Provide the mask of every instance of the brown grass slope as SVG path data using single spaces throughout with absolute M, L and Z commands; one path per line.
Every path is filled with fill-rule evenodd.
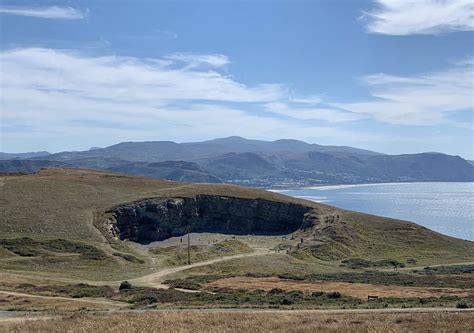
M 390 258 L 402 260 L 413 258 L 420 264 L 474 261 L 474 243 L 444 236 L 412 223 L 340 210 L 331 207 L 270 192 L 230 185 L 212 184 L 192 184 L 150 179 L 88 170 L 54 168 L 43 170 L 37 174 L 17 176 L 5 176 L 0 179 L 0 239 L 13 239 L 21 237 L 28 237 L 35 240 L 29 245 L 33 255 L 21 256 L 14 254 L 16 247 L 0 246 L 0 269 L 43 271 L 95 278 L 92 268 L 100 272 L 100 278 L 109 279 L 140 275 L 149 270 L 151 259 L 142 253 L 136 253 L 127 246 L 119 249 L 141 258 L 131 259 L 117 254 L 118 250 L 112 248 L 105 237 L 94 225 L 95 212 L 121 204 L 146 198 L 159 197 L 192 197 L 198 194 L 219 195 L 297 203 L 316 208 L 322 214 L 340 214 L 343 222 L 313 232 L 319 241 L 291 254 L 300 259 L 338 261 L 344 258 L 359 257 L 374 259 L 385 259 Z M 78 247 L 77 244 L 86 244 L 98 249 L 97 253 L 88 248 Z M 55 238 L 72 242 L 54 243 Z
M 390 313 L 378 312 L 357 313 L 291 312 L 207 312 L 200 313 L 185 311 L 176 312 L 140 313 L 113 313 L 109 315 L 100 315 L 96 316 L 84 314 L 40 320 L 10 320 L 0 321 L 0 330 L 4 332 L 137 332 L 345 332 L 471 332 L 474 324 L 474 314 L 470 312 L 455 312 L 451 313 L 435 312 Z

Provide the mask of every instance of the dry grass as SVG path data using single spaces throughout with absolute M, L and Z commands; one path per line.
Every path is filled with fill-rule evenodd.
M 474 289 L 443 288 L 421 287 L 408 287 L 393 285 L 378 285 L 362 283 L 331 282 L 325 281 L 313 281 L 309 282 L 288 280 L 280 279 L 276 277 L 261 278 L 241 277 L 233 277 L 235 278 L 220 279 L 206 285 L 207 288 L 220 288 L 241 289 L 255 290 L 259 289 L 267 291 L 277 288 L 289 291 L 316 292 L 339 292 L 344 295 L 362 299 L 367 299 L 368 295 L 383 297 L 407 298 L 426 297 L 456 296 L 463 297 L 474 295 Z
M 0 270 L 25 274 L 29 276 L 48 276 L 52 279 L 74 279 L 81 282 L 95 281 L 99 283 L 129 279 L 149 274 L 167 266 L 166 256 L 153 256 L 147 250 L 128 242 L 117 242 L 121 252 L 130 254 L 143 259 L 144 263 L 131 262 L 114 255 L 118 250 L 113 248 L 105 237 L 94 225 L 94 218 L 108 208 L 128 202 L 153 197 L 191 197 L 199 194 L 220 195 L 298 203 L 317 208 L 322 213 L 334 212 L 334 208 L 265 191 L 229 185 L 209 184 L 189 184 L 157 180 L 81 169 L 48 169 L 32 175 L 1 177 L 0 206 L 0 238 L 30 237 L 38 242 L 58 238 L 87 244 L 103 251 L 108 257 L 103 260 L 90 260 L 71 255 L 67 256 L 59 253 L 29 257 L 22 257 L 0 246 Z M 326 251 L 336 251 L 340 248 L 332 243 L 340 242 L 350 255 L 372 259 L 394 258 L 401 261 L 414 257 L 420 265 L 436 263 L 463 262 L 474 257 L 474 244 L 440 235 L 414 224 L 351 212 L 342 212 L 342 216 L 347 225 L 347 234 L 329 234 L 334 242 L 329 242 Z M 245 258 L 194 269 L 188 273 L 226 274 L 265 273 L 291 273 L 329 272 L 345 270 L 339 266 L 339 261 L 325 261 L 295 257 L 274 254 L 255 258 Z M 262 237 L 248 246 L 261 247 L 256 243 L 265 241 Z M 269 238 L 264 242 L 274 242 Z
M 357 313 L 331 314 L 304 312 L 262 312 L 258 313 L 232 312 L 208 312 L 202 313 L 181 311 L 183 312 L 135 313 L 114 314 L 106 316 L 78 315 L 66 318 L 52 319 L 18 322 L 0 322 L 0 331 L 5 332 L 172 332 L 471 332 L 474 325 L 474 312 L 441 313 Z
M 191 262 L 199 262 L 225 256 L 231 256 L 244 253 L 251 253 L 252 249 L 242 242 L 232 239 L 227 239 L 217 243 L 202 245 L 190 245 L 190 256 Z M 187 261 L 188 253 L 186 238 L 182 244 L 165 247 L 159 246 L 150 248 L 150 253 L 161 256 L 166 256 L 167 263 L 171 265 L 186 265 Z M 192 238 L 196 238 L 195 233 Z
M 0 294 L 0 310 L 9 311 L 67 311 L 90 310 L 106 310 L 112 307 L 110 304 L 103 303 L 99 303 L 92 301 L 88 301 L 81 299 L 70 299 L 72 300 L 34 297 L 29 297 L 13 295 Z
M 187 184 L 85 170 L 69 169 L 48 169 L 32 175 L 1 177 L 2 185 L 0 193 L 0 234 L 4 238 L 28 237 L 38 240 L 60 238 L 75 241 L 81 241 L 105 251 L 110 257 L 107 263 L 81 260 L 71 257 L 20 257 L 0 246 L 0 269 L 33 272 L 49 272 L 67 277 L 75 277 L 100 280 L 113 280 L 129 278 L 150 272 L 152 258 L 147 258 L 145 253 L 146 264 L 135 264 L 111 255 L 115 250 L 111 248 L 107 241 L 93 223 L 94 212 L 116 205 L 145 198 L 165 196 L 192 196 L 203 193 L 295 202 L 300 200 L 273 193 L 259 190 L 227 185 Z M 134 255 L 132 248 L 124 245 L 123 250 Z

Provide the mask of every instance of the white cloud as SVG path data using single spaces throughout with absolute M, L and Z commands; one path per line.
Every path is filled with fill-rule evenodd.
M 153 37 L 157 39 L 169 40 L 176 39 L 178 38 L 178 34 L 176 32 L 168 30 L 162 30 L 158 29 L 153 32 Z
M 190 141 L 232 135 L 237 135 L 265 139 L 277 139 L 283 137 L 291 137 L 329 143 L 340 137 L 354 137 L 356 142 L 367 140 L 368 136 L 333 127 L 313 126 L 304 121 L 305 116 L 295 117 L 291 120 L 254 111 L 264 111 L 262 105 L 289 99 L 287 89 L 280 84 L 245 85 L 217 71 L 228 58 L 199 58 L 208 65 L 195 67 L 189 65 L 197 60 L 193 57 L 189 58 L 173 56 L 161 59 L 142 59 L 114 56 L 88 56 L 78 52 L 33 48 L 4 51 L 0 53 L 0 88 L 1 126 L 3 150 L 17 150 L 11 147 L 25 147 L 55 150 L 74 149 L 84 149 L 89 145 L 102 146 L 129 140 L 163 140 Z
M 364 144 L 368 142 L 382 142 L 383 138 L 370 132 L 345 129 L 344 123 L 364 119 L 374 119 L 380 122 L 409 125 L 449 124 L 451 120 L 445 119 L 448 112 L 473 108 L 472 81 L 472 60 L 460 62 L 450 69 L 429 74 L 403 77 L 378 74 L 365 77 L 365 81 L 372 90 L 373 99 L 364 102 L 323 104 L 319 96 L 292 98 L 286 86 L 278 84 L 245 85 L 219 71 L 230 61 L 225 57 L 169 57 L 150 59 L 114 56 L 88 56 L 81 52 L 34 48 L 0 51 L 0 105 L 2 149 L 11 151 L 20 146 L 41 149 L 85 149 L 87 145 L 104 146 L 126 140 L 160 140 L 191 141 L 231 135 L 239 135 L 259 139 L 295 138 L 325 144 Z M 205 59 L 196 65 L 196 58 Z
M 280 102 L 273 102 L 271 103 L 267 103 L 265 106 L 266 111 L 280 115 L 300 120 L 323 120 L 332 123 L 354 121 L 362 119 L 367 117 L 363 115 L 355 113 L 350 112 L 342 111 L 332 108 L 322 108 L 318 107 L 310 108 L 306 108 L 290 107 L 288 104 Z
M 230 62 L 227 56 L 219 54 L 206 55 L 198 54 L 180 53 L 176 53 L 165 57 L 171 60 L 180 61 L 188 64 L 192 67 L 196 67 L 200 65 L 208 65 L 214 67 L 221 67 L 226 65 L 230 63 Z
M 143 105 L 159 105 L 169 100 L 210 100 L 232 102 L 266 102 L 281 98 L 285 93 L 285 88 L 278 84 L 263 84 L 251 87 L 239 83 L 231 78 L 216 71 L 195 69 L 189 66 L 190 62 L 185 62 L 181 65 L 172 60 L 154 59 L 145 60 L 134 58 L 113 56 L 91 57 L 73 52 L 33 48 L 19 49 L 2 52 L 0 58 L 5 89 L 26 89 L 32 92 L 44 95 L 52 92 L 87 99 L 99 99 L 123 103 L 139 103 Z M 12 94 L 5 92 L 6 98 L 12 98 Z
M 316 104 L 320 104 L 323 100 L 323 98 L 321 96 L 317 95 L 309 95 L 311 96 L 298 97 L 294 97 L 290 98 L 290 101 L 296 103 L 307 104 L 311 104 L 315 105 Z
M 472 88 L 474 73 L 474 68 L 471 61 L 466 61 L 458 64 L 453 68 L 423 75 L 405 76 L 394 76 L 383 74 L 376 74 L 365 77 L 365 81 L 372 90 L 373 100 L 365 102 L 338 104 L 334 105 L 356 113 L 369 115 L 378 121 L 392 124 L 411 125 L 435 125 L 444 122 L 447 114 L 453 112 L 471 110 L 474 106 L 474 93 Z
M 0 14 L 5 14 L 32 17 L 50 19 L 67 19 L 71 20 L 78 19 L 82 19 L 86 17 L 84 12 L 74 8 L 66 6 L 66 7 L 55 6 L 45 7 L 31 7 L 9 6 L 2 6 L 0 9 Z
M 368 32 L 391 35 L 432 34 L 437 34 L 445 32 L 460 31 L 469 31 L 474 30 L 474 2 L 469 0 L 374 0 L 378 8 L 372 11 L 364 13 L 363 19 L 368 21 L 367 28 Z

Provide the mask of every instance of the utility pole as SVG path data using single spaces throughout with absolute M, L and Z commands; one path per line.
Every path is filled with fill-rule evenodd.
M 190 229 L 191 229 L 189 224 L 188 227 L 188 246 L 187 250 L 188 258 L 188 265 L 192 264 L 191 263 L 190 256 Z

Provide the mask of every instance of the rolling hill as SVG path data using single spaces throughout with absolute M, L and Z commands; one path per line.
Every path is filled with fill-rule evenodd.
M 389 182 L 462 181 L 474 181 L 474 165 L 460 157 L 437 153 L 428 153 L 393 155 L 388 155 L 345 146 L 323 146 L 295 140 L 281 140 L 271 141 L 249 140 L 238 137 L 229 137 L 202 142 L 178 143 L 168 141 L 144 142 L 126 142 L 103 148 L 97 148 L 79 152 L 63 152 L 26 159 L 14 163 L 9 160 L 0 161 L 0 172 L 34 172 L 45 166 L 55 166 L 74 167 L 123 172 L 132 175 L 139 175 L 156 178 L 195 182 L 223 182 L 258 187 L 287 186 L 305 186 L 321 184 L 342 184 Z
M 289 255 L 308 265 L 318 265 L 325 262 L 337 268 L 342 260 L 362 257 L 368 260 L 393 260 L 403 263 L 412 261 L 421 264 L 446 263 L 468 261 L 474 257 L 474 243 L 444 236 L 412 223 L 341 210 L 328 206 L 275 193 L 232 185 L 183 183 L 81 169 L 51 168 L 32 175 L 2 176 L 0 202 L 3 213 L 0 217 L 0 268 L 4 271 L 53 273 L 57 276 L 73 276 L 91 279 L 109 279 L 128 278 L 148 272 L 161 262 L 139 244 L 184 235 L 189 225 L 197 232 L 236 235 L 261 235 L 263 244 L 268 243 L 271 248 L 284 247 Z M 282 239 L 282 235 L 295 234 L 294 239 Z M 285 266 L 288 271 L 300 266 Z M 260 271 L 257 266 L 249 271 Z

